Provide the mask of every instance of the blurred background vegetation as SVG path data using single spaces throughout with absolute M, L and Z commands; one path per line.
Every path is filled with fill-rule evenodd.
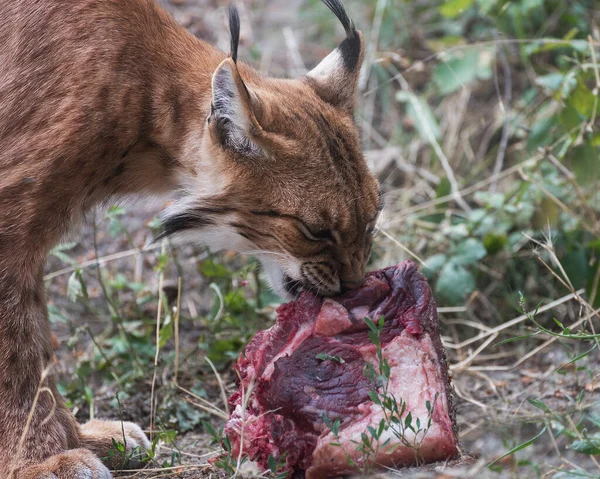
M 385 204 L 371 262 L 372 269 L 410 258 L 420 263 L 436 294 L 456 390 L 458 418 L 465 458 L 444 472 L 445 477 L 600 477 L 600 374 L 598 346 L 600 295 L 600 157 L 600 123 L 598 111 L 600 40 L 600 5 L 595 0 L 360 0 L 346 0 L 347 7 L 367 40 L 366 62 L 361 75 L 358 114 L 366 158 L 384 186 Z M 62 390 L 81 420 L 95 415 L 137 420 L 155 432 L 157 451 L 152 467 L 177 467 L 182 477 L 209 477 L 222 474 L 204 462 L 219 450 L 219 427 L 226 412 L 221 390 L 232 391 L 235 379 L 230 367 L 245 343 L 259 329 L 270 325 L 278 299 L 267 290 L 254 260 L 229 253 L 217 256 L 194 246 L 174 247 L 165 243 L 143 251 L 157 220 L 137 206 L 116 206 L 89 217 L 90 226 L 78 241 L 58 246 L 48 266 L 49 307 L 54 329 L 63 346 L 58 355 Z M 337 21 L 318 0 L 249 0 L 238 2 L 242 18 L 242 57 L 266 74 L 297 77 L 318 63 L 344 36 Z M 192 32 L 227 49 L 228 39 L 224 11 L 227 2 L 204 0 L 172 0 L 163 4 Z

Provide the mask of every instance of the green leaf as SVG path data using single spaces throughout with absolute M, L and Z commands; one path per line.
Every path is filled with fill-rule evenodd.
M 598 343 L 594 343 L 594 345 L 588 350 L 582 353 L 581 353 L 570 360 L 559 368 L 556 370 L 559 371 L 565 368 L 569 365 L 574 363 L 586 357 L 596 348 Z M 582 388 L 581 393 L 585 392 Z
M 404 420 L 404 427 L 407 428 L 411 429 L 412 427 L 412 415 L 409 411 Z
M 452 192 L 452 188 L 449 180 L 445 177 L 444 177 L 440 180 L 440 184 L 437 186 L 436 191 L 436 198 L 439 198 L 447 196 Z
M 449 261 L 441 270 L 436 286 L 436 293 L 443 299 L 452 305 L 457 305 L 464 301 L 466 296 L 472 293 L 475 289 L 475 280 L 472 274 L 459 264 L 453 261 Z
M 275 458 L 271 455 L 269 455 L 268 458 L 268 463 L 271 473 L 275 474 L 277 471 L 277 462 Z
M 208 356 L 213 362 L 223 362 L 230 359 L 238 354 L 243 344 L 242 338 L 233 338 L 227 339 L 219 339 L 210 345 Z
M 447 60 L 439 63 L 435 68 L 433 74 L 433 82 L 437 87 L 440 94 L 447 95 L 472 82 L 479 79 L 490 79 L 492 75 L 491 63 L 492 65 L 493 54 L 491 50 L 487 48 L 478 48 L 474 47 L 449 54 Z
M 439 10 L 441 14 L 449 18 L 453 18 L 457 16 L 465 10 L 472 6 L 474 0 L 446 0 L 442 6 L 440 6 Z
M 523 52 L 528 56 L 538 53 L 550 51 L 558 49 L 564 49 L 566 48 L 575 50 L 582 53 L 586 52 L 589 48 L 589 44 L 586 40 L 578 39 L 558 41 L 554 38 L 545 38 L 529 44 L 523 47 Z
M 594 185 L 598 183 L 599 175 L 598 166 L 600 162 L 600 148 L 592 146 L 588 144 L 583 144 L 571 149 L 569 156 L 568 165 L 572 170 L 576 177 L 577 182 L 582 186 Z
M 75 270 L 69 278 L 67 286 L 67 296 L 70 301 L 76 302 L 79 297 L 84 297 L 82 298 L 88 299 L 88 295 L 86 286 L 83 277 L 81 270 Z
M 54 305 L 49 303 L 48 308 L 49 320 L 52 324 L 57 323 L 66 323 L 68 322 L 68 318 Z
M 481 15 L 486 15 L 497 5 L 498 1 L 499 0 L 477 0 L 477 1 Z
M 510 450 L 509 451 L 488 464 L 487 467 L 489 467 L 501 460 L 515 453 L 528 447 L 534 443 L 546 430 L 547 426 L 544 426 L 540 432 L 535 436 L 529 440 L 525 442 L 518 445 Z
M 508 236 L 505 234 L 499 234 L 489 233 L 484 236 L 483 240 L 483 244 L 488 254 L 492 255 L 497 253 L 504 249 L 508 243 Z
M 552 412 L 550 408 L 541 400 L 536 398 L 528 398 L 527 400 L 530 404 L 548 414 L 552 414 Z
M 328 360 L 337 362 L 341 364 L 345 364 L 345 360 L 339 356 L 335 355 L 330 355 L 326 353 L 317 353 L 315 357 L 320 360 Z
M 482 242 L 473 238 L 468 238 L 459 244 L 452 252 L 452 256 L 451 261 L 459 265 L 472 265 L 487 255 L 487 250 Z
M 438 272 L 446 262 L 447 258 L 445 254 L 436 254 L 426 259 L 424 265 L 422 269 L 422 273 L 430 280 L 434 275 L 434 274 Z
M 581 440 L 575 440 L 570 447 L 573 450 L 577 452 L 582 454 L 593 455 L 600 455 L 600 436 L 598 437 L 591 437 L 585 438 Z
M 505 194 L 496 192 L 478 191 L 474 196 L 475 200 L 483 204 L 486 208 L 493 209 L 499 209 L 503 207 L 505 203 L 506 199 Z
M 577 83 L 577 87 L 573 90 L 568 99 L 568 104 L 571 106 L 585 119 L 589 118 L 593 114 L 595 96 L 589 88 L 580 79 Z
M 550 74 L 538 76 L 535 80 L 535 83 L 543 88 L 547 89 L 551 91 L 557 91 L 561 86 L 564 80 L 565 76 L 563 73 L 550 73 Z

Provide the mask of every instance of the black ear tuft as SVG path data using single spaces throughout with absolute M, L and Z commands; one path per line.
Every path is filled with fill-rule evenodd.
M 240 36 L 240 23 L 239 14 L 237 8 L 232 4 L 230 4 L 228 12 L 230 33 L 231 37 L 230 55 L 234 62 L 237 62 L 239 40 Z
M 339 0 L 322 0 L 325 5 L 332 11 L 342 24 L 345 30 L 348 39 L 353 39 L 356 35 L 356 28 L 353 22 L 348 15 L 343 3 Z

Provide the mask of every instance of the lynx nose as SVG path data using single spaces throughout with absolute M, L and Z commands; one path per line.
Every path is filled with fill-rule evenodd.
M 361 287 L 364 283 L 364 278 L 357 280 L 346 281 L 342 281 L 342 292 L 345 292 L 357 289 Z

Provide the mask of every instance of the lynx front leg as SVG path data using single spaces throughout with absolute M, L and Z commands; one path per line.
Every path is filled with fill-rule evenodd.
M 126 443 L 131 451 L 136 446 L 146 447 L 148 443 L 142 431 L 126 422 L 121 430 L 120 423 L 93 421 L 81 428 L 66 407 L 55 386 L 54 377 L 43 374 L 51 362 L 52 352 L 41 268 L 35 276 L 28 276 L 26 267 L 7 268 L 0 252 L 0 478 L 23 479 L 103 479 L 112 477 L 101 457 L 107 458 L 108 462 L 118 457 L 108 453 L 113 439 Z M 122 463 L 109 465 L 122 467 Z

